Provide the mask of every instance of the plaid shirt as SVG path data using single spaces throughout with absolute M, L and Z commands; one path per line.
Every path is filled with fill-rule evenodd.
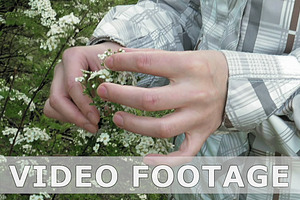
M 300 0 L 189 0 L 162 0 L 158 1 L 142 0 L 136 5 L 114 7 L 97 26 L 90 44 L 94 44 L 104 41 L 114 41 L 126 47 L 141 48 L 153 48 L 173 51 L 192 50 L 204 50 L 209 49 L 222 50 L 227 59 L 229 71 L 228 93 L 223 126 L 206 141 L 198 155 L 203 156 L 277 155 L 300 156 L 300 93 L 300 45 L 300 22 L 299 18 Z M 174 195 L 175 199 L 300 199 L 298 195 L 288 194 L 219 194 L 215 195 L 199 194 Z M 169 83 L 164 78 L 147 75 L 140 75 L 145 78 L 140 82 L 140 86 L 149 87 L 160 86 Z M 184 135 L 176 137 L 176 145 L 179 146 L 184 139 Z

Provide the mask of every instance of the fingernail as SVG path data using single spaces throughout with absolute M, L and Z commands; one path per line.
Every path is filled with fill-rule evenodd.
M 113 64 L 113 58 L 111 56 L 105 59 L 105 64 L 109 69 Z
M 91 112 L 89 112 L 87 116 L 88 120 L 93 124 L 98 124 L 99 120 L 98 117 L 95 113 Z
M 106 99 L 107 99 L 107 95 L 108 97 L 107 92 L 107 91 L 105 87 L 103 86 L 99 86 L 98 90 L 98 94 L 101 98 Z
M 116 114 L 116 116 L 115 114 L 113 120 L 116 125 L 120 127 L 123 127 L 124 121 L 123 123 L 123 118 L 120 114 Z
M 84 125 L 84 129 L 85 129 L 90 132 L 93 133 L 95 133 L 99 130 L 93 125 L 88 123 Z

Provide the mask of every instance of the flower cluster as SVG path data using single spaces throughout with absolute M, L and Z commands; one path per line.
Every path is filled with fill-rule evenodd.
M 17 138 L 16 139 L 15 145 L 22 144 L 23 151 L 27 153 L 31 151 L 35 151 L 32 147 L 31 143 L 35 141 L 47 141 L 51 138 L 50 137 L 46 132 L 44 128 L 44 130 L 42 130 L 39 128 L 35 127 L 29 128 L 30 127 L 25 127 L 23 130 L 23 134 L 18 134 Z M 6 136 L 10 136 L 9 141 L 11 145 L 13 142 L 14 137 L 16 134 L 18 129 L 16 128 L 12 128 L 6 127 L 2 132 L 3 135 Z
M 53 10 L 51 6 L 51 2 L 48 0 L 30 0 L 28 4 L 31 6 L 31 12 L 26 12 L 29 17 L 33 17 L 37 15 L 41 15 L 41 25 L 49 27 L 55 20 L 56 14 L 55 10 Z
M 30 195 L 29 200 L 44 200 L 44 198 L 48 199 L 51 198 L 49 194 L 47 193 L 41 193 L 37 195 L 37 194 Z
M 52 51 L 57 48 L 60 43 L 60 39 L 62 38 L 66 38 L 68 34 L 69 31 L 73 31 L 76 29 L 75 25 L 77 25 L 80 21 L 80 19 L 73 14 L 73 12 L 60 18 L 57 21 L 56 17 L 56 13 L 54 9 L 52 9 L 51 2 L 48 0 L 30 0 L 29 3 L 32 9 L 24 11 L 25 15 L 32 18 L 37 16 L 40 15 L 41 25 L 46 26 L 44 27 L 50 28 L 48 32 L 47 33 L 47 37 L 48 37 L 45 41 L 41 39 L 41 43 L 40 48 L 46 50 Z M 74 39 L 70 39 L 70 41 L 68 41 L 69 45 L 72 46 L 76 43 Z
M 41 195 L 30 195 L 29 200 L 44 200 L 44 197 Z
M 78 135 L 77 133 L 77 138 L 75 138 L 75 140 L 76 144 L 80 145 L 85 144 L 89 141 L 87 140 L 93 136 L 93 134 L 82 129 L 77 129 Z
M 12 89 L 10 95 L 10 101 L 14 101 L 16 100 L 23 101 L 27 106 L 30 103 L 31 99 L 25 94 L 15 89 Z M 0 83 L 1 86 L 0 91 L 0 102 L 3 98 L 4 99 L 5 94 L 7 94 L 9 92 L 10 88 L 6 86 L 1 82 Z M 30 112 L 35 110 L 35 105 L 32 101 L 29 107 Z
M 46 41 L 42 42 L 40 48 L 51 51 L 57 48 L 60 42 L 60 38 L 66 38 L 68 34 L 69 31 L 73 31 L 77 28 L 74 26 L 80 22 L 80 19 L 77 17 L 72 13 L 70 14 L 62 17 L 57 21 L 53 22 L 50 26 L 50 30 L 47 33 L 48 38 Z M 73 46 L 75 42 L 74 38 L 69 41 L 69 45 Z
M 109 102 L 103 100 L 97 96 L 95 91 L 102 82 L 110 82 L 125 85 L 137 85 L 138 80 L 134 74 L 130 72 L 121 72 L 109 70 L 105 65 L 105 59 L 115 53 L 120 53 L 125 52 L 121 48 L 119 51 L 113 53 L 111 49 L 98 56 L 101 61 L 101 65 L 103 69 L 93 72 L 83 70 L 83 77 L 77 77 L 74 81 L 80 82 L 84 89 L 84 93 L 90 96 L 93 100 L 93 105 L 96 105 L 100 111 L 101 118 L 100 127 L 96 136 L 97 137 L 93 148 L 93 150 L 96 154 L 101 146 L 109 148 L 113 148 L 115 152 L 124 153 L 123 149 L 127 149 L 126 155 L 143 156 L 150 153 L 164 154 L 173 148 L 173 144 L 167 139 L 153 138 L 136 134 L 125 130 L 122 130 L 115 125 L 112 120 L 113 114 L 118 111 L 125 111 L 137 115 L 156 117 L 161 117 L 166 114 L 166 111 L 162 112 L 148 112 Z

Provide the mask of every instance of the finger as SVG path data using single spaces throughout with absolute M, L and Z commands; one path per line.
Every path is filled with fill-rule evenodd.
M 75 85 L 73 85 L 68 88 L 69 90 L 68 92 L 70 96 L 75 104 L 79 109 L 82 114 L 93 124 L 97 125 L 100 119 L 100 115 L 98 110 L 95 106 L 89 105 L 93 102 L 91 98 L 90 98 L 86 95 L 83 94 L 83 89 L 81 85 L 76 83 L 73 84 Z
M 99 112 L 95 106 L 91 106 L 92 100 L 87 96 L 83 94 L 83 89 L 80 83 L 76 82 L 74 78 L 82 76 L 82 69 L 86 70 L 92 66 L 97 66 L 90 63 L 87 60 L 82 51 L 82 48 L 72 48 L 65 52 L 64 51 L 63 59 L 63 63 L 64 67 L 63 68 L 65 76 L 66 77 L 65 82 L 66 90 L 75 104 L 83 114 L 91 123 L 96 125 L 100 121 L 100 116 Z M 94 59 L 98 57 L 95 55 L 90 57 Z M 100 63 L 100 60 L 94 62 Z M 95 69 L 98 67 L 94 67 Z
M 186 106 L 188 103 L 189 99 L 187 99 L 185 93 L 186 89 L 179 85 L 175 86 L 171 85 L 161 87 L 151 88 L 145 88 L 130 86 L 124 86 L 116 84 L 108 83 L 104 83 L 99 86 L 97 91 L 99 96 L 103 99 L 116 103 L 124 105 L 142 110 L 151 111 L 166 110 L 173 109 Z M 176 101 L 173 99 L 176 98 Z
M 121 128 L 129 131 L 143 135 L 148 136 L 159 138 L 168 138 L 173 137 L 182 133 L 188 130 L 194 129 L 198 125 L 199 121 L 197 119 L 199 114 L 195 112 L 191 111 L 183 110 L 176 110 L 175 112 L 167 115 L 161 118 L 138 116 L 124 112 L 117 112 L 113 118 L 114 123 Z
M 121 48 L 126 52 L 145 52 L 149 51 L 147 52 L 152 51 L 164 51 L 160 49 L 145 48 Z
M 61 66 L 58 66 L 55 72 L 55 76 L 54 76 L 50 91 L 49 104 L 57 113 L 60 113 L 60 119 L 62 115 L 64 119 L 63 121 L 66 121 L 74 123 L 78 126 L 83 128 L 89 131 L 94 133 L 97 132 L 97 122 L 96 124 L 92 123 L 86 118 L 72 101 L 64 89 L 62 81 L 64 76 L 63 74 L 63 70 Z
M 82 76 L 82 72 L 79 70 L 81 72 L 74 72 L 77 70 L 75 70 L 71 72 L 69 70 L 70 66 L 64 66 L 63 71 L 60 71 L 60 74 L 58 74 L 59 78 L 64 79 L 62 78 L 67 77 L 65 80 L 65 91 L 62 91 L 61 86 L 62 85 L 56 85 L 53 87 L 53 91 L 60 91 L 61 94 L 63 94 L 67 92 L 70 97 L 81 112 L 91 123 L 95 125 L 98 124 L 99 120 L 100 120 L 100 116 L 99 112 L 95 106 L 93 106 L 89 105 L 93 102 L 88 96 L 83 94 L 83 89 L 80 83 L 79 83 L 75 81 L 75 77 L 77 77 Z M 62 74 L 64 73 L 65 75 Z
M 162 164 L 171 166 L 175 166 L 187 163 L 192 161 L 194 157 L 200 150 L 207 138 L 209 134 L 202 133 L 200 134 L 195 132 L 193 133 L 188 133 L 188 131 L 185 135 L 185 138 L 178 151 L 173 152 L 167 155 L 151 154 L 147 155 L 144 159 L 144 162 L 149 165 L 160 165 Z
M 63 66 L 65 66 L 67 71 L 71 74 L 70 75 L 74 74 L 78 75 L 76 77 L 81 74 L 81 70 L 89 70 L 95 71 L 100 69 L 101 63 L 98 57 L 99 52 L 99 48 L 95 45 L 93 46 L 88 46 L 76 47 L 70 48 L 64 51 L 62 58 Z
M 47 99 L 44 106 L 44 110 L 43 111 L 46 116 L 50 118 L 56 119 L 63 122 L 68 122 L 70 121 L 66 120 L 64 116 L 59 113 L 53 108 L 51 106 L 49 102 L 49 99 Z
M 170 78 L 174 78 L 183 73 L 183 66 L 185 66 L 187 61 L 183 58 L 183 52 L 154 51 L 143 51 L 139 52 L 132 52 L 117 54 L 115 54 L 107 58 L 105 62 L 106 66 L 112 70 L 117 71 L 127 71 L 143 73 Z
M 61 121 L 67 121 L 73 123 L 82 128 L 92 133 L 96 133 L 98 129 L 97 125 L 93 124 L 86 118 L 84 116 L 73 102 L 68 98 L 61 96 L 60 97 L 50 96 L 49 103 L 53 109 L 57 112 L 60 112 L 60 116 L 63 116 L 64 119 Z M 57 118 L 60 120 L 62 119 Z
M 143 162 L 148 165 L 152 166 L 163 165 L 167 165 L 171 167 L 174 167 L 180 165 L 186 164 L 192 162 L 192 160 L 196 157 L 194 156 L 186 156 L 182 157 L 176 156 L 171 156 L 170 154 L 166 155 L 158 154 L 148 154 L 143 158 Z

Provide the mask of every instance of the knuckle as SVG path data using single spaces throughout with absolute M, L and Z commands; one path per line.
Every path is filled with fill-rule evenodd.
M 190 98 L 191 101 L 196 102 L 206 103 L 210 104 L 215 99 L 218 97 L 218 92 L 215 88 L 211 87 L 210 88 L 206 88 L 202 90 L 196 91 L 192 91 L 190 94 L 190 96 L 193 98 Z
M 197 59 L 190 59 L 188 64 L 187 67 L 186 71 L 193 73 L 194 73 L 202 68 L 203 63 Z
M 203 94 L 202 99 L 201 97 L 201 101 L 206 103 L 208 104 L 212 104 L 210 103 L 214 102 L 218 95 L 218 93 L 216 89 L 214 88 L 210 88 L 210 89 L 205 91 Z
M 75 125 L 79 127 L 84 128 L 84 126 L 86 122 L 83 118 L 82 120 L 81 113 L 79 111 L 75 111 L 74 114 L 75 115 L 72 115 L 68 116 L 68 121 L 70 121 L 70 122 L 75 124 Z
M 73 77 L 68 77 L 66 80 L 66 88 L 68 92 L 69 94 L 71 90 L 75 87 L 77 83 Z
M 186 71 L 190 73 L 190 74 L 194 76 L 205 75 L 203 74 L 208 75 L 207 72 L 207 71 L 209 68 L 209 66 L 208 61 L 207 63 L 205 59 L 203 59 L 197 58 L 199 59 L 190 59 L 187 65 L 186 66 Z
M 51 118 L 52 114 L 51 116 L 51 110 L 50 106 L 46 104 L 43 109 L 43 112 L 45 116 Z
M 84 123 L 76 118 L 71 117 L 70 120 L 71 121 L 78 127 L 80 127 L 84 129 L 85 128 L 84 124 L 85 125 Z
M 71 47 L 73 48 L 69 48 L 64 51 L 62 55 L 62 59 L 65 60 L 73 57 L 79 54 L 80 54 L 81 50 L 80 51 L 80 47 Z
M 54 74 L 56 74 L 58 72 L 59 68 L 63 67 L 63 66 L 62 62 L 60 62 L 55 66 L 54 70 Z
M 159 100 L 159 99 L 158 95 L 152 93 L 146 92 L 145 92 L 142 97 L 142 99 L 141 106 L 143 110 L 150 111 L 154 111 L 157 104 L 158 104 Z
M 185 70 L 189 72 L 193 72 L 199 67 L 199 63 L 194 60 L 190 60 L 188 66 L 187 64 L 187 69 Z
M 137 58 L 136 62 L 136 66 L 138 70 L 138 71 L 142 70 L 151 66 L 151 57 L 148 53 L 144 52 L 145 53 L 141 53 Z
M 122 65 L 123 61 L 122 62 L 122 57 L 117 54 L 114 54 L 110 56 L 112 58 L 113 62 L 110 66 L 109 64 L 109 69 L 113 70 L 113 71 L 117 70 L 121 70 L 122 69 Z
M 49 103 L 52 108 L 55 108 L 58 104 L 60 100 L 60 98 L 56 95 L 51 95 L 49 98 Z
M 159 126 L 158 130 L 159 132 L 158 134 L 159 138 L 169 138 L 171 137 L 174 130 L 173 131 L 173 126 L 161 119 L 161 123 L 160 121 L 158 128 Z

